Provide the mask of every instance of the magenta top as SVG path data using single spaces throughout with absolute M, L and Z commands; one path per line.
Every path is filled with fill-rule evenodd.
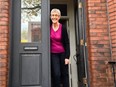
M 63 45 L 61 41 L 62 36 L 61 38 L 62 26 L 62 24 L 60 24 L 58 30 L 56 31 L 54 31 L 52 27 L 50 28 L 51 32 L 50 31 L 51 44 L 51 53 L 60 53 L 65 52 Z

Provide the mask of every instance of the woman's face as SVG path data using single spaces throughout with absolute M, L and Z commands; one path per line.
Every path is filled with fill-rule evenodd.
M 59 16 L 58 12 L 53 12 L 52 11 L 51 16 L 52 23 L 58 23 L 60 18 L 60 14 Z

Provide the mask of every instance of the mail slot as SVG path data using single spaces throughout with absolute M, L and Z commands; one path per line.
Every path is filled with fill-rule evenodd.
M 37 51 L 38 50 L 38 46 L 25 46 L 24 49 L 26 51 Z

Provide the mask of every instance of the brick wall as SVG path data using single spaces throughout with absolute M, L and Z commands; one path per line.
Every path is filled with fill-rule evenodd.
M 7 79 L 8 75 L 8 33 L 9 31 L 8 32 L 9 29 L 8 23 L 9 25 L 8 21 L 9 22 L 8 18 L 9 20 L 8 13 L 9 15 L 9 11 L 8 7 L 9 9 L 8 1 L 10 0 L 0 0 L 0 87 L 7 87 L 7 81 L 8 77 Z
M 107 63 L 107 61 L 111 58 L 110 51 L 111 53 L 110 44 L 109 31 L 108 27 L 108 23 L 107 8 L 107 0 L 89 0 L 87 1 L 88 11 L 88 23 L 89 21 L 88 28 L 89 34 L 88 34 L 90 38 L 89 39 L 89 57 L 90 73 L 90 77 L 91 87 L 113 87 L 113 79 L 109 77 L 112 77 L 111 68 Z
M 110 32 L 111 37 L 112 49 L 112 58 L 115 59 L 116 59 L 116 0 L 110 0 L 106 1 L 108 2 L 108 10 L 109 16 L 108 14 L 109 18 L 109 22 Z
M 108 12 L 108 16 L 109 20 L 108 18 L 109 22 L 109 27 L 111 42 L 111 54 L 112 52 L 111 57 L 112 60 L 116 60 L 116 0 L 107 0 Z M 111 82 L 114 84 L 114 82 L 112 82 L 113 81 L 114 80 L 112 75 L 110 74 L 109 73 L 109 78 L 110 82 Z M 111 67 L 111 66 L 110 65 L 110 67 Z M 116 69 L 116 66 L 115 67 Z M 112 77 L 112 78 L 111 79 L 111 77 Z

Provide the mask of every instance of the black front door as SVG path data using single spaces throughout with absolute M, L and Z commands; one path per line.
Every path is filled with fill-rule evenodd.
M 11 63 L 10 72 L 11 70 L 10 77 L 9 87 L 51 87 L 51 82 L 50 77 L 51 79 L 50 72 L 50 52 L 49 45 L 50 47 L 49 34 L 49 5 L 48 0 L 11 0 L 12 6 L 12 10 L 11 15 L 12 13 L 11 24 L 11 31 L 12 29 L 11 36 L 12 34 L 11 43 Z

